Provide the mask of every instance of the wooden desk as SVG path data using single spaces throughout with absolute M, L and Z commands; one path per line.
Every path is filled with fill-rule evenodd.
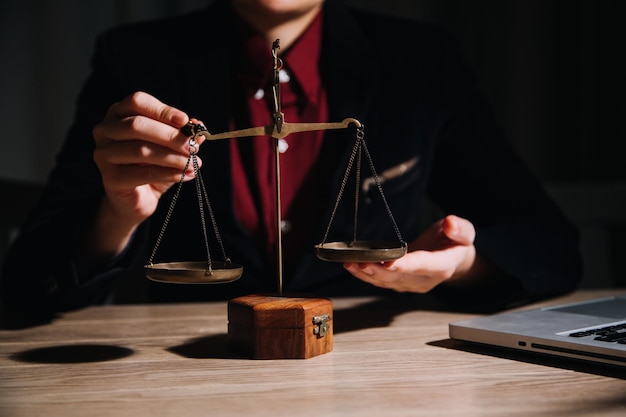
M 447 323 L 470 315 L 416 309 L 407 310 L 400 305 L 362 299 L 334 299 L 334 351 L 306 360 L 253 360 L 237 358 L 226 352 L 227 320 L 226 303 L 171 305 L 141 305 L 96 307 L 66 314 L 48 324 L 0 331 L 0 416 L 21 417 L 171 416 L 176 417 L 211 416 L 461 416 L 626 416 L 626 378 L 621 371 L 599 368 L 586 369 L 573 363 L 478 349 L 449 340 Z M 586 291 L 566 298 L 570 300 L 600 295 L 603 291 Z

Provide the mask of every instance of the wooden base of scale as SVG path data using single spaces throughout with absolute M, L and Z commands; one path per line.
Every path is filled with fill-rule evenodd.
M 249 295 L 236 298 L 228 301 L 228 347 L 231 352 L 251 359 L 306 359 L 333 351 L 332 301 L 324 298 L 293 297 L 269 294 L 271 295 Z

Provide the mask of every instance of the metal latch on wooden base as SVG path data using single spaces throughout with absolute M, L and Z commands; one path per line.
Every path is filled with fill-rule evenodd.
M 329 332 L 330 326 L 328 322 L 330 319 L 330 315 L 328 314 L 318 316 L 314 316 L 312 319 L 314 325 L 313 332 L 319 338 L 323 337 Z

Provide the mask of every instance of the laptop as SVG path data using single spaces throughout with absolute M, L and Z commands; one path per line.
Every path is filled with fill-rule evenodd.
M 449 323 L 449 335 L 451 339 L 530 352 L 552 355 L 582 360 L 588 362 L 620 366 L 626 368 L 626 293 L 612 296 L 592 299 L 574 303 L 553 305 L 546 307 L 505 312 L 492 315 L 457 321 Z

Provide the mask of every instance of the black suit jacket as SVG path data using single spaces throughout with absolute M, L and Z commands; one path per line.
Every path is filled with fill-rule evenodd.
M 365 140 L 378 174 L 408 162 L 415 163 L 405 172 L 385 178 L 383 192 L 405 241 L 411 242 L 423 229 L 423 209 L 431 201 L 442 214 L 451 213 L 470 219 L 477 228 L 476 248 L 502 271 L 502 284 L 459 294 L 442 286 L 433 293 L 460 304 L 498 308 L 572 290 L 581 276 L 577 232 L 557 208 L 506 141 L 451 35 L 429 24 L 370 14 L 327 1 L 324 5 L 321 75 L 328 92 L 329 122 L 353 117 L 365 124 Z M 227 2 L 218 1 L 205 10 L 169 19 L 135 24 L 114 29 L 100 36 L 93 59 L 93 70 L 79 98 L 76 116 L 39 207 L 33 212 L 9 254 L 3 273 L 2 296 L 5 304 L 58 309 L 74 308 L 105 300 L 116 279 L 129 274 L 145 281 L 141 270 L 161 228 L 172 193 L 166 194 L 157 213 L 137 233 L 130 248 L 105 268 L 79 276 L 72 258 L 84 223 L 88 221 L 104 191 L 92 155 L 94 145 L 91 130 L 113 102 L 141 89 L 203 121 L 211 133 L 230 131 L 233 61 L 232 13 Z M 243 278 L 231 284 L 200 286 L 153 284 L 153 300 L 192 300 L 223 299 L 244 294 L 277 291 L 275 265 L 265 259 L 233 213 L 228 150 L 228 140 L 207 142 L 201 147 L 202 173 L 229 258 L 245 266 Z M 284 290 L 329 296 L 390 293 L 363 283 L 345 273 L 341 265 L 317 260 L 311 247 L 321 240 L 352 149 L 354 130 L 327 131 L 328 181 L 318 218 L 311 219 L 319 230 L 285 276 Z M 205 257 L 194 187 L 189 184 L 182 192 L 169 225 L 156 257 L 162 260 L 201 260 Z M 359 233 L 361 239 L 395 239 L 376 186 L 361 194 Z M 352 206 L 338 210 L 330 239 L 351 236 Z M 37 259 L 38 268 L 23 268 Z M 364 165 L 364 176 L 371 175 Z

